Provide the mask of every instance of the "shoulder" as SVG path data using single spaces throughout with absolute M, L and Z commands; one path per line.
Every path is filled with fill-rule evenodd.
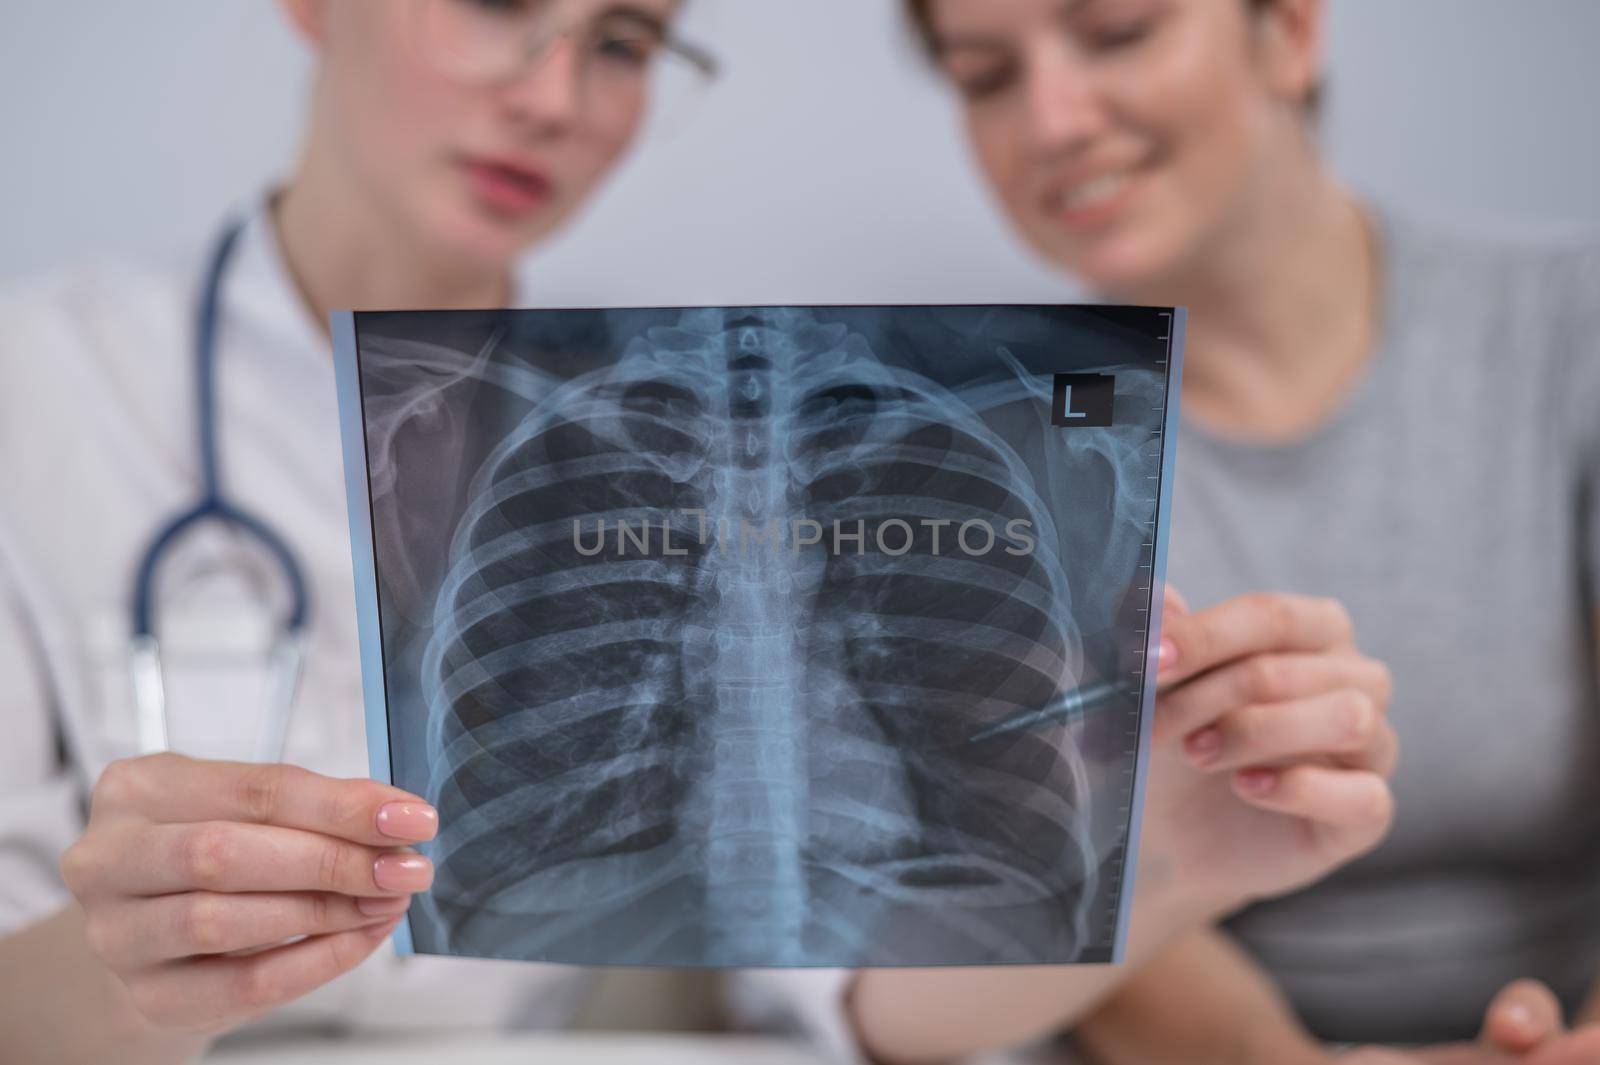
M 1380 210 L 1392 300 L 1389 333 L 1413 354 L 1426 351 L 1437 360 L 1447 361 L 1453 373 L 1478 372 L 1506 384 L 1507 371 L 1513 371 L 1539 393 L 1537 403 L 1584 435 L 1600 423 L 1600 234 L 1574 230 L 1557 234 L 1465 228 Z
M 163 338 L 173 330 L 190 283 L 192 267 L 188 256 L 138 258 L 104 256 L 75 266 L 0 286 L 0 363 L 9 375 L 21 374 L 26 379 L 55 372 L 68 372 L 87 363 L 108 364 L 133 359 L 138 344 L 159 333 Z M 48 366 L 37 357 L 49 353 Z
M 0 501 L 27 500 L 43 507 L 43 501 L 124 473 L 175 447 L 184 428 L 173 412 L 182 402 L 188 376 L 187 353 L 193 269 L 180 257 L 164 259 L 105 258 L 0 287 L 0 455 Z
M 1403 280 L 1415 296 L 1432 302 L 1443 301 L 1462 313 L 1536 315 L 1547 320 L 1562 321 L 1600 316 L 1600 230 L 1535 233 L 1508 227 L 1469 228 L 1379 208 L 1380 225 L 1385 234 L 1390 267 L 1408 274 Z
M 0 425 L 36 422 L 102 402 L 133 402 L 182 369 L 193 266 L 183 259 L 104 258 L 0 287 L 0 369 L 8 386 L 0 391 Z M 54 401 L 65 405 L 52 411 L 48 405 Z

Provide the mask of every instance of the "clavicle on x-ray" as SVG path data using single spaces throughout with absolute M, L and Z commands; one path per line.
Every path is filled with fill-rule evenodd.
M 373 772 L 437 804 L 436 879 L 398 934 L 401 950 L 569 963 L 689 966 L 852 966 L 1103 962 L 1118 959 L 1125 936 L 1153 682 L 1183 315 L 1172 310 L 1092 307 L 823 307 L 380 313 L 335 316 Z

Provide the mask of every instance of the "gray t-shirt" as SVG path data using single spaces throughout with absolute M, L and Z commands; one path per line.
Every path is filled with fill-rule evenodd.
M 1339 1041 L 1423 1041 L 1474 1036 L 1493 992 L 1514 978 L 1541 977 L 1573 1006 L 1600 977 L 1600 724 L 1594 625 L 1600 569 L 1600 247 L 1555 248 L 1455 237 L 1380 211 L 1388 290 L 1384 335 L 1366 378 L 1329 424 L 1288 446 L 1248 446 L 1184 426 L 1180 441 L 1168 579 L 1198 607 L 1256 589 L 1336 596 L 1354 615 L 1362 648 L 1391 665 L 1397 681 L 1391 715 L 1402 742 L 1394 832 L 1380 848 L 1306 891 L 1250 908 L 1228 926 L 1271 971 L 1316 1034 Z

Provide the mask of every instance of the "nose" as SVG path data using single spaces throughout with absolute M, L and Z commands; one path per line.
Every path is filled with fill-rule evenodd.
M 580 47 L 570 34 L 562 34 L 550 41 L 530 62 L 529 69 L 502 88 L 502 100 L 514 121 L 533 132 L 544 135 L 558 134 L 571 129 L 579 120 L 584 105 L 583 60 Z
M 1063 49 L 1048 48 L 1037 51 L 1028 65 L 1026 92 L 1030 146 L 1040 155 L 1070 154 L 1091 142 L 1106 127 L 1107 119 L 1103 99 L 1093 74 L 1085 69 L 1083 62 Z

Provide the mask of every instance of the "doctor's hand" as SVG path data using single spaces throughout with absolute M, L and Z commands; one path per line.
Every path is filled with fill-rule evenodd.
M 306 994 L 359 964 L 391 933 L 415 893 L 431 884 L 431 863 L 402 847 L 434 836 L 438 815 L 419 798 L 374 780 L 335 780 L 296 767 L 199 761 L 167 753 L 112 763 L 93 792 L 90 821 L 84 834 L 63 856 L 60 872 L 85 912 L 90 947 L 125 985 L 135 1008 L 157 1028 L 211 1034 L 227 1030 Z
M 1386 716 L 1393 684 L 1387 667 L 1356 650 L 1351 619 L 1335 600 L 1268 594 L 1248 595 L 1192 614 L 1177 594 L 1169 592 L 1164 613 L 1162 662 L 1140 857 L 1140 885 L 1173 884 L 1215 920 L 1251 902 L 1310 884 L 1379 843 L 1391 824 L 1393 804 L 1388 782 L 1396 763 L 1399 744 Z

